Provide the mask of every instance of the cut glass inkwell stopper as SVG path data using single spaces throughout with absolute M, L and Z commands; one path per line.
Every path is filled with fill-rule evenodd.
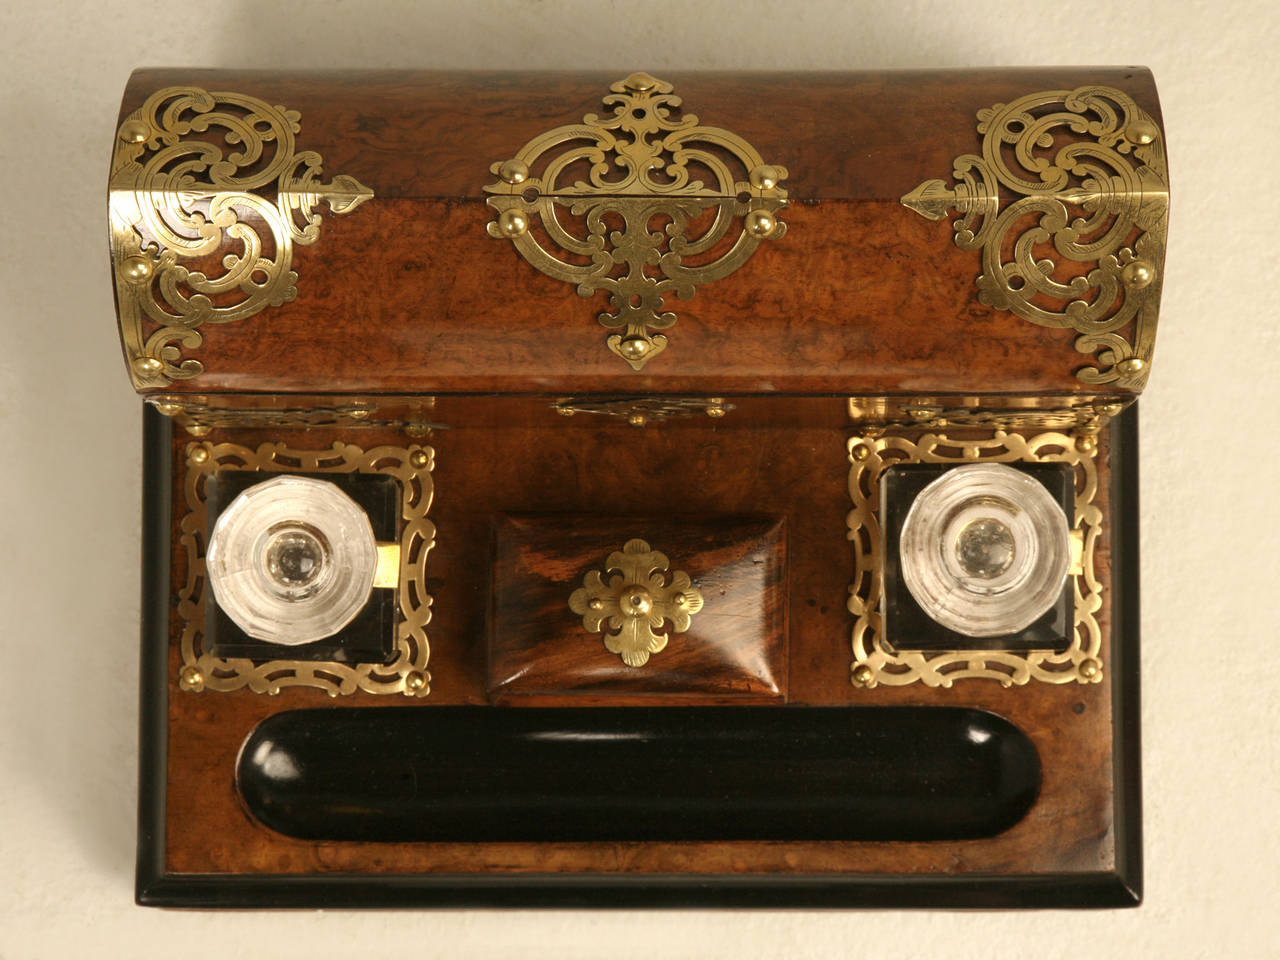
M 1054 605 L 1062 591 L 1070 565 L 1070 539 L 1067 519 L 1059 503 L 1033 476 L 1003 464 L 971 464 L 951 469 L 923 489 L 914 501 L 903 524 L 899 548 L 902 577 L 910 593 L 927 615 L 948 629 L 970 637 L 1006 636 L 1026 629 Z
M 299 645 L 332 636 L 350 623 L 369 600 L 377 563 L 377 548 L 372 528 L 364 511 L 334 484 L 306 477 L 281 476 L 246 489 L 220 515 L 211 534 L 206 558 L 210 586 L 219 607 L 251 638 L 287 645 Z

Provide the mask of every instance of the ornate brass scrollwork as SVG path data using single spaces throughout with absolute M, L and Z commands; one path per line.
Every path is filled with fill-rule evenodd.
M 614 110 L 609 118 L 587 113 L 582 123 L 558 127 L 528 142 L 512 159 L 490 166 L 499 181 L 484 187 L 497 217 L 487 226 L 491 236 L 512 240 L 522 257 L 546 275 L 575 284 L 581 297 L 605 290 L 612 310 L 597 317 L 607 329 L 622 331 L 607 338 L 607 346 L 637 371 L 667 346 L 667 337 L 649 331 L 669 329 L 677 319 L 663 307 L 666 295 L 691 299 L 697 285 L 722 278 L 741 267 L 765 238 L 781 238 L 787 227 L 777 216 L 788 195 L 778 184 L 788 175 L 785 167 L 767 164 L 750 144 L 728 130 L 701 125 L 694 114 L 680 114 L 681 98 L 672 95 L 673 85 L 637 72 L 612 86 L 603 103 Z
M 296 151 L 300 114 L 247 95 L 188 87 L 169 87 L 156 92 L 121 124 L 117 137 L 110 181 L 111 240 L 120 323 L 131 376 L 137 388 L 161 386 L 200 375 L 204 365 L 181 352 L 201 345 L 200 325 L 240 320 L 296 298 L 298 276 L 291 268 L 293 246 L 313 244 L 319 237 L 322 202 L 335 214 L 348 214 L 374 193 L 354 178 L 340 174 L 327 183 L 320 181 L 322 159 L 316 151 Z M 274 186 L 274 198 L 263 193 Z
M 643 666 L 652 654 L 660 652 L 667 645 L 668 635 L 654 632 L 661 629 L 665 620 L 671 620 L 674 633 L 688 631 L 692 616 L 702 609 L 705 601 L 685 571 L 674 571 L 670 583 L 665 583 L 663 573 L 669 569 L 669 559 L 640 539 L 632 539 L 619 551 L 611 553 L 605 563 L 606 571 L 617 571 L 605 585 L 599 570 L 589 571 L 584 580 L 585 586 L 574 591 L 569 600 L 570 610 L 583 617 L 584 628 L 592 632 L 603 632 L 607 620 L 609 632 L 605 633 L 604 646 L 631 667 Z
M 163 415 L 171 417 L 193 437 L 206 437 L 215 429 L 271 429 L 340 426 L 345 428 L 374 427 L 403 430 L 409 437 L 420 438 L 429 436 L 437 425 L 429 420 L 429 411 L 434 405 L 434 397 L 415 397 L 398 406 L 407 417 L 387 417 L 382 405 L 386 398 L 376 400 L 351 397 L 341 404 L 314 402 L 320 398 L 303 398 L 303 402 L 284 406 L 221 406 L 210 402 L 209 396 L 194 394 L 149 394 L 144 400 Z
M 983 136 L 981 156 L 963 155 L 954 160 L 954 188 L 937 179 L 924 181 L 900 201 L 928 219 L 940 220 L 955 209 L 955 244 L 963 250 L 981 250 L 982 270 L 977 280 L 979 301 L 1040 325 L 1075 330 L 1077 352 L 1096 355 L 1096 364 L 1077 371 L 1080 381 L 1140 389 L 1147 379 L 1155 335 L 1163 265 L 1168 204 L 1167 170 L 1160 128 L 1127 94 L 1109 87 L 1094 86 L 1038 93 L 979 111 L 977 131 Z M 1012 202 L 1002 199 L 1001 190 L 1015 194 Z
M 1004 688 L 1036 681 L 1053 684 L 1102 682 L 1101 631 L 1096 615 L 1103 605 L 1103 587 L 1095 568 L 1095 549 L 1102 532 L 1103 511 L 1095 500 L 1098 491 L 1096 431 L 1082 427 L 1070 434 L 1054 431 L 1030 435 L 997 430 L 982 438 L 961 438 L 933 432 L 908 435 L 880 433 L 855 435 L 848 440 L 848 486 L 853 508 L 848 515 L 848 536 L 855 548 L 855 579 L 849 590 L 848 608 L 855 618 L 852 640 L 851 682 L 857 687 L 898 686 L 919 682 L 931 687 L 949 687 L 959 679 L 980 678 L 997 680 Z M 1071 467 L 1075 480 L 1072 579 L 1074 593 L 1074 627 L 1069 647 L 1064 652 L 987 650 L 941 652 L 897 651 L 883 640 L 883 537 L 880 512 L 880 477 L 891 465 L 907 463 L 961 463 L 1063 462 Z
M 668 397 L 651 397 L 602 400 L 564 398 L 551 405 L 559 414 L 567 417 L 582 413 L 626 418 L 630 425 L 638 427 L 671 419 L 692 417 L 701 414 L 714 419 L 720 419 L 736 407 L 720 397 L 696 398 Z
M 186 692 L 248 690 L 273 695 L 288 687 L 312 687 L 335 697 L 358 692 L 426 697 L 430 691 L 428 632 L 433 600 L 427 591 L 426 558 L 435 544 L 436 527 L 428 515 L 433 497 L 434 450 L 426 446 L 381 446 L 368 449 L 338 441 L 327 449 L 299 450 L 280 442 L 265 442 L 253 448 L 231 443 L 200 441 L 186 445 L 186 469 L 183 488 L 187 510 L 180 523 L 181 542 L 185 555 L 186 583 L 178 589 L 177 615 L 181 623 L 179 687 Z M 388 664 L 288 660 L 255 661 L 244 658 L 218 659 L 205 647 L 206 599 L 210 593 L 205 559 L 209 530 L 207 486 L 218 470 L 255 470 L 265 474 L 294 472 L 375 473 L 393 476 L 401 486 L 401 542 L 380 547 L 377 581 L 383 585 L 398 584 L 399 616 L 396 623 L 395 658 Z

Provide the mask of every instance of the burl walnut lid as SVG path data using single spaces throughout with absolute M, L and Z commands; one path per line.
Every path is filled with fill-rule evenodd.
M 109 202 L 113 275 L 126 362 L 136 389 L 152 393 L 385 394 L 489 393 L 662 394 L 1135 394 L 1149 375 L 1163 274 L 1169 181 L 1156 87 L 1145 68 L 1052 68 L 1007 70 L 793 74 L 661 73 L 610 74 L 140 70 L 124 94 L 112 159 Z

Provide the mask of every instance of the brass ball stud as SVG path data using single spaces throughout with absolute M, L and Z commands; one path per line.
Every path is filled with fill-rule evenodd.
M 140 375 L 148 377 L 157 375 L 164 368 L 160 360 L 150 357 L 144 357 L 135 358 L 132 363 L 133 369 Z
M 857 462 L 862 462 L 867 460 L 870 456 L 870 449 L 864 444 L 857 444 L 851 448 L 850 454 L 853 460 Z
M 501 179 L 509 184 L 515 185 L 524 182 L 528 177 L 530 171 L 526 163 L 515 158 L 502 164 L 498 172 Z
M 183 667 L 179 674 L 179 687 L 184 690 L 191 691 L 198 691 L 203 687 L 204 679 L 203 675 L 200 669 L 193 665 L 188 665 Z
M 1120 276 L 1123 284 L 1132 289 L 1141 289 L 1149 285 L 1155 278 L 1155 268 L 1149 263 L 1142 260 L 1133 260 L 1124 267 Z
M 1091 658 L 1087 658 L 1080 663 L 1078 670 L 1080 677 L 1086 680 L 1092 680 L 1098 677 L 1101 672 L 1101 664 L 1096 660 Z
M 426 675 L 422 671 L 413 670 L 406 674 L 404 681 L 406 691 L 413 692 L 417 692 L 425 688 L 427 681 Z
M 619 347 L 619 351 L 624 358 L 630 360 L 639 360 L 649 353 L 650 349 L 650 345 L 646 340 L 635 338 L 623 341 Z
M 1082 452 L 1089 453 L 1095 450 L 1097 445 L 1096 439 L 1092 436 L 1085 435 L 1078 438 L 1075 446 Z
M 120 268 L 122 276 L 128 281 L 138 283 L 148 280 L 152 275 L 155 269 L 151 260 L 136 255 L 125 258 L 121 263 Z
M 782 177 L 782 173 L 777 167 L 767 164 L 762 164 L 751 170 L 749 174 L 749 180 L 752 185 L 763 190 L 770 190 L 774 188 Z
M 146 125 L 140 121 L 136 120 L 130 120 L 123 123 L 119 130 L 119 139 L 128 143 L 140 143 L 146 141 L 148 134 L 148 129 Z
M 1136 357 L 1131 357 L 1120 362 L 1116 365 L 1117 369 L 1122 375 L 1130 377 L 1134 376 L 1142 372 L 1145 368 L 1146 362 L 1140 358 Z
M 764 210 L 756 210 L 747 215 L 745 227 L 748 233 L 754 237 L 761 239 L 771 236 L 777 227 L 777 221 L 772 214 Z
M 422 450 L 414 450 L 409 457 L 409 462 L 412 467 L 416 469 L 424 469 L 430 464 L 430 458 L 426 452 Z
M 1136 144 L 1145 145 L 1154 141 L 1158 135 L 1158 129 L 1154 123 L 1144 120 L 1136 120 L 1127 127 L 1125 132 L 1128 139 Z
M 522 236 L 527 232 L 529 225 L 528 218 L 524 210 L 520 208 L 513 207 L 502 212 L 498 219 L 498 226 L 501 233 L 506 237 L 512 239 Z
M 870 687 L 874 679 L 874 672 L 871 667 L 866 664 L 859 664 L 851 671 L 851 677 L 854 684 L 863 687 Z
M 721 418 L 725 416 L 726 410 L 721 404 L 713 404 L 707 407 L 706 412 L 707 416 L 714 418 Z
M 201 464 L 206 463 L 209 457 L 209 453 L 207 449 L 201 446 L 197 446 L 192 449 L 189 454 L 189 461 L 194 464 Z
M 620 610 L 624 615 L 635 618 L 646 616 L 651 612 L 653 603 L 651 595 L 645 587 L 637 584 L 630 584 L 623 587 L 619 601 Z
M 626 88 L 637 92 L 644 92 L 652 89 L 656 86 L 658 81 L 653 77 L 646 73 L 642 72 L 635 72 L 628 76 L 623 83 Z
M 593 610 L 598 611 L 603 610 L 605 605 L 603 600 L 597 598 L 592 600 L 588 603 L 588 607 Z
M 634 427 L 643 427 L 647 421 L 645 415 L 638 413 L 634 413 L 628 416 L 628 423 Z

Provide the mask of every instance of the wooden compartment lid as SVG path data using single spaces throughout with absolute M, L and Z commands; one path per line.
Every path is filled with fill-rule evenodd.
M 1163 269 L 1169 181 L 1155 84 L 1145 68 L 1046 68 L 1006 70 L 779 74 L 606 74 L 140 70 L 127 85 L 114 144 L 109 200 L 113 275 L 126 362 L 137 390 L 164 393 L 917 394 L 1134 394 L 1149 373 Z

